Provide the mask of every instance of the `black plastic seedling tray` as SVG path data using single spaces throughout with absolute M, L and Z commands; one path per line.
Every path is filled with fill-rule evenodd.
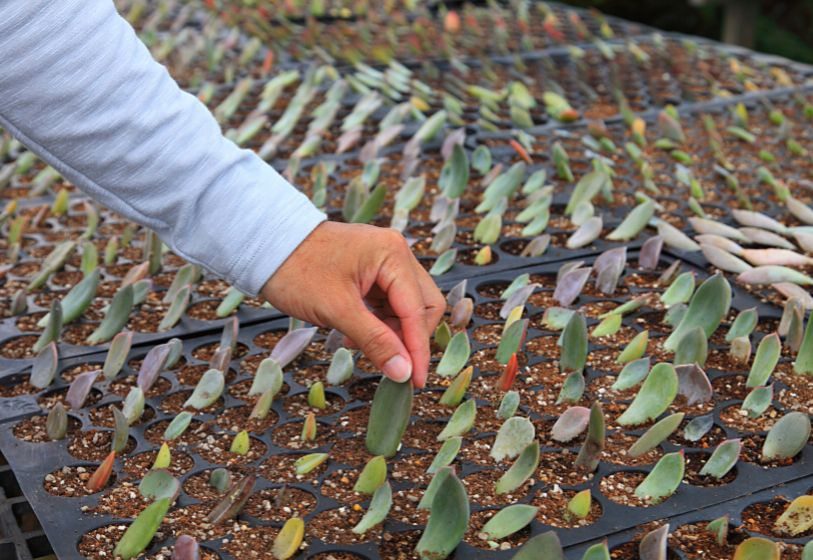
M 718 505 L 753 492 L 810 476 L 813 447 L 809 444 L 792 465 L 768 469 L 742 461 L 737 466 L 737 477 L 732 481 L 719 487 L 699 487 L 683 484 L 675 495 L 658 505 L 645 508 L 629 508 L 607 499 L 600 491 L 600 479 L 622 470 L 646 472 L 652 464 L 630 468 L 603 462 L 592 480 L 574 486 L 562 485 L 567 490 L 589 488 L 602 509 L 602 516 L 592 525 L 575 529 L 557 530 L 565 547 L 575 547 L 602 537 L 616 535 L 646 523 Z M 54 545 L 57 557 L 75 557 L 78 540 L 88 531 L 111 524 L 127 523 L 124 519 L 87 514 L 66 516 L 65 512 L 96 504 L 98 496 L 68 498 L 51 495 L 43 489 L 44 476 L 65 466 L 82 465 L 93 467 L 94 463 L 77 459 L 69 454 L 64 443 L 27 443 L 14 436 L 14 426 L 33 413 L 40 414 L 35 395 L 0 400 L 16 405 L 4 407 L 11 412 L 0 428 L 0 449 L 6 455 L 24 493 Z M 273 428 L 252 436 L 264 444 L 266 452 L 252 463 L 258 465 L 277 455 L 298 455 L 305 451 L 281 447 L 274 438 L 284 426 L 300 423 L 298 415 L 286 411 L 287 399 L 307 392 L 301 375 L 312 364 L 325 364 L 317 347 L 312 347 L 286 371 L 285 380 L 289 390 L 285 397 L 275 401 L 273 409 L 278 419 Z M 347 390 L 344 386 L 328 388 L 328 395 L 341 409 L 319 418 L 322 429 L 332 424 L 339 433 L 325 440 L 317 450 L 327 450 L 333 442 L 340 442 L 347 437 L 339 421 L 354 410 L 365 407 L 365 402 L 353 398 L 357 387 L 375 382 L 376 375 L 365 373 L 358 363 L 355 379 Z M 562 263 L 542 265 L 484 275 L 470 281 L 468 292 L 475 300 L 475 318 L 469 328 L 471 333 L 484 325 L 498 323 L 476 313 L 496 304 L 495 299 L 480 292 L 490 284 L 506 285 L 521 272 L 553 276 Z M 163 374 L 169 385 L 147 400 L 151 418 L 130 430 L 136 446 L 127 457 L 158 448 L 144 436 L 148 428 L 172 417 L 160 409 L 164 396 L 192 389 L 190 385 L 182 387 L 173 371 Z M 240 365 L 240 361 L 269 351 L 256 343 L 257 336 L 270 330 L 285 331 L 288 321 L 279 320 L 241 328 L 239 339 L 243 355 L 231 362 L 236 375 L 229 383 L 229 388 L 252 377 Z M 354 551 L 366 558 L 380 558 L 376 542 L 351 545 L 327 544 L 309 538 L 308 556 L 323 551 Z M 310 493 L 316 498 L 316 507 L 305 516 L 306 520 L 339 504 L 312 485 L 299 482 L 290 485 Z M 184 340 L 185 365 L 206 365 L 192 355 L 197 347 L 218 343 L 219 333 Z M 462 542 L 455 558 L 496 559 L 510 558 L 511 551 L 490 552 Z M 107 392 L 99 401 L 72 415 L 87 429 L 92 426 L 91 410 L 122 399 Z M 530 302 L 527 309 L 532 325 L 528 333 L 528 341 L 554 334 L 540 330 L 537 320 L 543 310 Z M 184 450 L 193 460 L 194 466 L 181 478 L 183 482 L 194 474 L 212 466 L 192 445 Z M 736 437 L 739 432 L 720 421 L 719 410 L 738 401 L 722 401 L 715 405 L 715 425 L 729 437 Z M 61 364 L 62 371 L 84 363 L 102 363 L 103 354 L 65 359 Z M 758 305 L 753 297 L 739 292 L 735 286 L 732 307 L 738 310 Z M 419 529 L 395 519 L 385 521 L 385 530 L 391 534 Z M 534 411 L 532 403 L 523 402 L 523 414 L 537 421 L 555 418 Z M 459 473 L 463 477 L 483 469 L 480 464 L 461 461 Z M 320 484 L 338 469 L 349 467 L 332 461 L 318 479 Z M 221 407 L 229 410 L 242 402 L 226 390 Z M 551 361 L 552 357 L 529 354 L 528 367 Z M 220 540 L 215 539 L 202 544 L 218 551 L 225 558 L 232 558 L 222 550 Z M 182 508 L 195 503 L 195 499 L 182 492 L 176 507 Z M 207 432 L 214 436 L 231 432 L 212 423 Z M 708 274 L 686 262 L 682 270 L 695 270 L 699 281 Z M 530 534 L 537 534 L 551 528 L 533 521 Z M 489 347 L 472 337 L 473 355 Z M 276 482 L 263 477 L 256 488 L 279 487 Z M 538 481 L 521 502 L 548 486 Z M 602 374 L 588 366 L 587 375 L 588 385 Z M 142 347 L 131 350 L 130 359 L 141 358 L 148 349 Z M 240 519 L 254 526 L 269 523 L 241 515 Z M 43 394 L 65 389 L 66 385 L 61 379 Z M 560 454 L 563 447 L 542 447 L 543 454 Z M 579 305 L 607 299 L 582 295 Z M 680 449 L 668 440 L 661 446 L 664 453 Z M 195 418 L 205 422 L 215 421 L 216 416 L 201 413 Z M 396 480 L 393 485 L 395 491 L 409 487 L 410 483 Z M 21 380 L 20 373 L 2 379 L 6 384 Z M 637 261 L 637 253 L 631 250 L 627 262 L 633 267 Z M 350 468 L 358 469 L 365 460 L 362 453 Z M 471 434 L 472 440 L 490 437 L 488 432 Z M 661 263 L 665 266 L 675 259 L 664 253 Z M 415 453 L 413 449 L 404 449 L 396 459 Z M 134 371 L 129 364 L 120 376 L 132 375 Z M 709 376 L 714 380 L 724 373 L 709 370 Z M 638 314 L 632 314 L 627 322 L 634 327 Z M 488 376 L 498 372 L 480 371 L 479 376 Z M 696 453 L 702 450 L 684 447 L 687 453 Z M 525 389 L 541 390 L 541 385 Z M 631 430 L 632 436 L 644 430 Z M 583 258 L 589 265 L 593 257 Z M 644 288 L 628 288 L 632 292 Z

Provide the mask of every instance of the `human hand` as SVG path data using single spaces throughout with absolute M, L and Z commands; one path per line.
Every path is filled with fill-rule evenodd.
M 319 326 L 335 328 L 364 353 L 387 377 L 399 382 L 412 378 L 414 387 L 424 387 L 430 359 L 430 338 L 445 310 L 445 300 L 432 279 L 415 258 L 402 235 L 394 230 L 365 225 L 323 222 L 309 235 L 265 284 L 261 293 L 274 307 L 295 317 Z

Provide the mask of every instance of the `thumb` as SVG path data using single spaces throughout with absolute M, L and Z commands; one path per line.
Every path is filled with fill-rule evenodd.
M 411 378 L 412 372 L 412 364 L 410 355 L 398 335 L 387 325 L 366 308 L 362 303 L 351 307 L 352 311 L 344 315 L 340 324 L 336 325 L 337 329 L 350 339 L 360 348 L 370 361 L 389 378 L 397 382 L 404 382 Z

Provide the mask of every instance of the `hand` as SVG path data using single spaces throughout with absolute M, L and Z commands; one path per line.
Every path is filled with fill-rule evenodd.
M 261 294 L 279 310 L 316 325 L 334 328 L 345 335 L 352 345 L 361 349 L 377 368 L 394 381 L 403 382 L 411 377 L 414 387 L 424 387 L 430 359 L 430 338 L 445 310 L 445 300 L 431 278 L 414 257 L 402 235 L 394 230 L 365 225 L 323 222 L 309 235 L 266 283 Z

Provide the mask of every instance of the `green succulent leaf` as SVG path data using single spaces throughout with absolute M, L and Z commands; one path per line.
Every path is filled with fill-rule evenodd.
M 203 375 L 190 396 L 184 404 L 184 407 L 191 407 L 200 410 L 208 407 L 216 402 L 223 392 L 225 384 L 225 380 L 223 372 L 217 369 L 209 369 Z
M 173 501 L 180 491 L 180 483 L 167 469 L 151 469 L 144 477 L 139 485 L 139 491 L 142 496 L 148 499 L 153 500 L 169 499 Z
M 482 527 L 481 532 L 485 534 L 489 539 L 496 540 L 501 540 L 517 532 L 527 526 L 534 518 L 539 508 L 525 504 L 514 504 L 505 507 L 496 514 Z
M 511 560 L 565 560 L 564 552 L 555 531 L 551 531 L 535 536 L 528 540 L 512 558 Z
M 463 195 L 468 184 L 469 176 L 469 161 L 464 149 L 461 145 L 455 144 L 452 149 L 452 152 L 449 158 L 445 163 L 438 179 L 438 185 L 442 192 L 447 198 L 452 199 L 458 198 Z M 490 153 L 486 150 L 488 154 L 490 160 Z M 481 152 L 480 157 L 484 157 Z
M 127 285 L 117 291 L 112 300 L 103 320 L 97 328 L 87 339 L 87 343 L 92 345 L 108 341 L 121 331 L 128 321 L 130 312 L 133 306 L 133 285 Z
M 762 460 L 788 459 L 797 455 L 805 446 L 811 432 L 811 424 L 809 416 L 803 412 L 793 411 L 780 418 L 769 431 L 765 439 L 762 450 Z
M 270 357 L 263 360 L 258 367 L 248 394 L 249 396 L 262 395 L 271 390 L 272 395 L 276 395 L 281 390 L 283 383 L 283 373 L 279 363 L 273 358 Z
M 642 382 L 648 376 L 650 369 L 650 357 L 646 357 L 627 362 L 619 374 L 616 380 L 611 387 L 614 391 L 623 391 L 631 388 Z
M 454 461 L 462 445 L 462 436 L 452 436 L 445 441 L 438 452 L 430 466 L 427 469 L 427 473 L 434 474 L 440 470 L 440 469 L 449 465 Z
M 780 551 L 779 546 L 776 542 L 760 537 L 751 537 L 740 543 L 736 548 L 733 560 L 780 560 Z
M 172 420 L 165 430 L 162 438 L 166 441 L 170 441 L 178 438 L 184 433 L 190 424 L 193 416 L 189 411 L 182 411 Z
M 750 418 L 757 418 L 763 414 L 772 404 L 774 394 L 772 385 L 761 387 L 757 387 L 751 390 L 742 403 L 741 410 L 745 411 Z
M 367 511 L 360 521 L 352 530 L 355 534 L 363 534 L 376 525 L 384 521 L 392 506 L 392 490 L 389 482 L 385 481 L 382 485 L 377 488 L 374 493 Z
M 757 325 L 759 316 L 756 307 L 754 307 L 740 312 L 732 324 L 724 339 L 728 342 L 731 342 L 737 338 L 749 336 Z
M 701 469 L 700 474 L 703 475 L 711 476 L 717 479 L 722 479 L 736 464 L 739 458 L 742 447 L 741 439 L 729 439 L 719 444 L 715 449 L 711 456 Z
M 655 419 L 666 410 L 673 401 L 677 394 L 679 384 L 677 374 L 673 366 L 667 363 L 661 363 L 654 366 L 644 382 L 634 400 L 623 414 L 617 419 L 617 423 L 624 426 L 630 426 L 642 424 Z
M 512 355 L 518 352 L 525 335 L 529 321 L 526 319 L 520 319 L 513 322 L 504 329 L 502 336 L 495 355 L 497 362 L 504 365 L 508 363 Z
M 495 491 L 498 495 L 512 492 L 524 484 L 535 472 L 539 462 L 540 451 L 539 444 L 533 441 L 524 448 L 510 468 L 501 476 L 496 485 Z
M 628 364 L 632 362 L 640 360 L 646 351 L 649 339 L 649 330 L 645 330 L 638 333 L 627 345 L 619 355 L 616 360 L 618 364 Z
M 470 356 L 471 349 L 468 337 L 466 331 L 461 331 L 454 335 L 448 345 L 436 369 L 437 374 L 443 377 L 449 377 L 457 375 L 464 367 Z
M 498 432 L 491 450 L 490 455 L 495 461 L 499 462 L 507 458 L 513 458 L 519 455 L 535 438 L 535 428 L 529 419 L 522 417 L 518 417 L 514 416 L 505 421 Z
M 127 529 L 113 551 L 114 555 L 120 557 L 124 560 L 129 560 L 138 556 L 147 546 L 157 531 L 172 502 L 169 498 L 163 498 L 152 503 L 144 509 Z
M 467 494 L 462 483 L 453 472 L 449 471 L 438 487 L 432 500 L 430 516 L 425 529 L 418 543 L 416 550 L 421 560 L 443 560 L 451 554 L 463 538 L 469 523 L 470 509 Z
M 758 346 L 750 372 L 746 381 L 746 387 L 751 388 L 763 386 L 771 376 L 776 366 L 781 355 L 781 341 L 777 333 L 771 333 L 773 334 L 763 337 Z
M 452 437 L 461 436 L 465 434 L 473 427 L 476 417 L 476 403 L 474 399 L 469 399 L 457 407 L 447 424 L 437 437 L 437 441 L 445 441 Z
M 682 451 L 665 454 L 641 483 L 636 487 L 634 492 L 637 497 L 657 503 L 671 496 L 677 489 L 683 478 L 685 466 L 684 455 Z
M 501 401 L 497 413 L 498 418 L 506 420 L 515 414 L 519 406 L 520 400 L 520 396 L 518 392 L 514 390 L 506 392 Z
M 695 287 L 695 277 L 694 272 L 688 271 L 677 276 L 666 291 L 660 297 L 661 302 L 668 307 L 672 306 L 676 304 L 689 302 L 694 291 Z
M 588 346 L 588 340 L 586 322 L 584 316 L 579 313 L 574 313 L 569 320 L 561 336 L 561 345 L 560 368 L 561 372 L 581 372 L 586 362 Z
M 434 276 L 440 276 L 447 272 L 455 263 L 457 255 L 457 248 L 450 248 L 441 254 L 435 261 L 432 267 L 430 268 L 429 273 Z
M 676 366 L 690 364 L 695 364 L 704 368 L 708 353 L 708 343 L 706 335 L 704 331 L 701 327 L 695 327 L 685 333 L 678 343 L 673 361 Z
M 366 441 L 367 450 L 374 455 L 382 455 L 386 457 L 392 457 L 396 453 L 409 421 L 412 409 L 413 395 L 412 385 L 409 381 L 402 383 L 397 383 L 387 378 L 382 378 L 374 396 L 367 428 Z
M 295 463 L 295 471 L 297 475 L 304 475 L 309 473 L 316 469 L 328 459 L 329 455 L 326 453 L 312 453 L 300 457 Z
M 462 370 L 455 378 L 440 398 L 439 403 L 445 406 L 451 406 L 456 407 L 461 403 L 470 384 L 473 373 L 473 367 L 469 366 Z
M 627 453 L 630 457 L 637 457 L 645 454 L 656 447 L 673 433 L 680 425 L 685 415 L 686 414 L 682 413 L 674 413 L 664 418 L 655 424 L 644 433 L 630 448 Z

